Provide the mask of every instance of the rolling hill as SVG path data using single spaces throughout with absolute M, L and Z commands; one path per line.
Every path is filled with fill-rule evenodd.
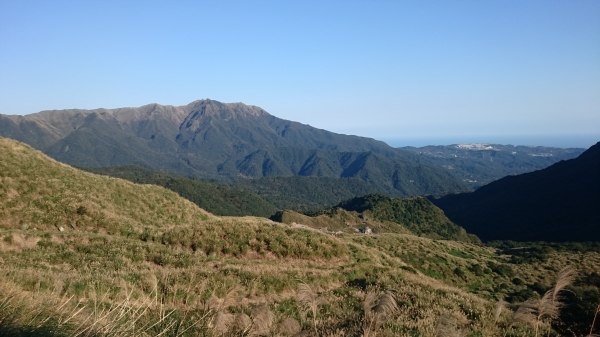
M 544 169 L 519 175 L 506 177 L 482 187 L 474 192 L 450 195 L 437 199 L 431 198 L 432 202 L 442 209 L 451 220 L 486 241 L 495 240 L 538 241 L 600 241 L 600 144 L 599 142 L 574 159 L 562 161 Z
M 451 222 L 444 213 L 427 199 L 422 197 L 402 198 L 392 198 L 379 194 L 371 194 L 346 200 L 334 207 L 318 211 L 301 214 L 291 211 L 282 211 L 273 216 L 273 220 L 288 224 L 294 223 L 307 225 L 314 228 L 354 233 L 361 229 L 368 227 L 376 233 L 408 233 L 435 239 L 451 240 L 474 243 L 481 242 L 476 236 L 469 234 L 462 228 Z

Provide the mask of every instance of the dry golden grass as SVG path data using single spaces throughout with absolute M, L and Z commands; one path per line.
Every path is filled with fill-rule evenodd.
M 65 231 L 104 231 L 112 233 L 129 228 L 140 231 L 148 227 L 166 227 L 184 224 L 196 224 L 208 219 L 209 214 L 176 194 L 163 188 L 149 185 L 137 185 L 123 180 L 90 174 L 55 161 L 26 145 L 0 137 L 0 215 L 0 225 L 4 228 L 28 228 L 42 230 L 61 228 Z

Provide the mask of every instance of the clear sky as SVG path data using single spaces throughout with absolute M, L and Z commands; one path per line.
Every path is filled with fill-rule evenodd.
M 600 140 L 600 1 L 525 1 L 376 1 L 146 1 L 34 1 L 0 0 L 0 114 L 25 114 L 52 109 L 139 106 L 150 103 L 181 105 L 203 98 L 256 105 L 281 118 L 293 120 L 332 131 L 384 139 L 395 145 L 424 145 L 475 141 L 587 147 Z

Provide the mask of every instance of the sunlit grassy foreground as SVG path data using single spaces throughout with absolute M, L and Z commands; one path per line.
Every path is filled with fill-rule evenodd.
M 491 248 L 465 243 L 429 239 L 408 234 L 359 235 L 355 234 L 330 235 L 316 230 L 296 228 L 260 218 L 222 218 L 211 215 L 166 189 L 85 173 L 54 161 L 25 145 L 0 138 L 0 335 L 7 336 L 299 336 L 521 336 L 547 335 L 550 321 L 560 319 L 558 296 L 530 300 L 526 306 L 497 306 L 499 300 L 536 282 L 551 289 L 564 266 L 576 265 L 579 273 L 589 273 L 600 265 L 598 254 L 593 253 L 557 255 L 545 263 L 510 265 Z M 562 288 L 574 276 L 565 272 L 558 279 Z

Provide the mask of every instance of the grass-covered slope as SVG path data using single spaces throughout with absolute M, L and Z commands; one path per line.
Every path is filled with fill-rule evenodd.
M 125 179 L 140 184 L 150 184 L 162 186 L 175 192 L 181 196 L 193 202 L 200 207 L 213 214 L 225 216 L 254 216 L 269 217 L 277 211 L 277 207 L 251 193 L 242 190 L 214 184 L 205 183 L 200 181 L 163 172 L 151 170 L 137 166 L 130 165 L 128 166 L 122 166 L 98 168 L 82 168 L 90 172 Z
M 53 229 L 103 231 L 113 233 L 124 226 L 131 226 L 139 228 L 150 227 L 167 227 L 185 224 L 193 224 L 207 219 L 209 214 L 192 203 L 180 197 L 175 193 L 160 187 L 148 185 L 137 185 L 123 180 L 86 173 L 51 159 L 27 145 L 0 137 L 0 216 L 0 224 L 5 228 L 22 228 Z

